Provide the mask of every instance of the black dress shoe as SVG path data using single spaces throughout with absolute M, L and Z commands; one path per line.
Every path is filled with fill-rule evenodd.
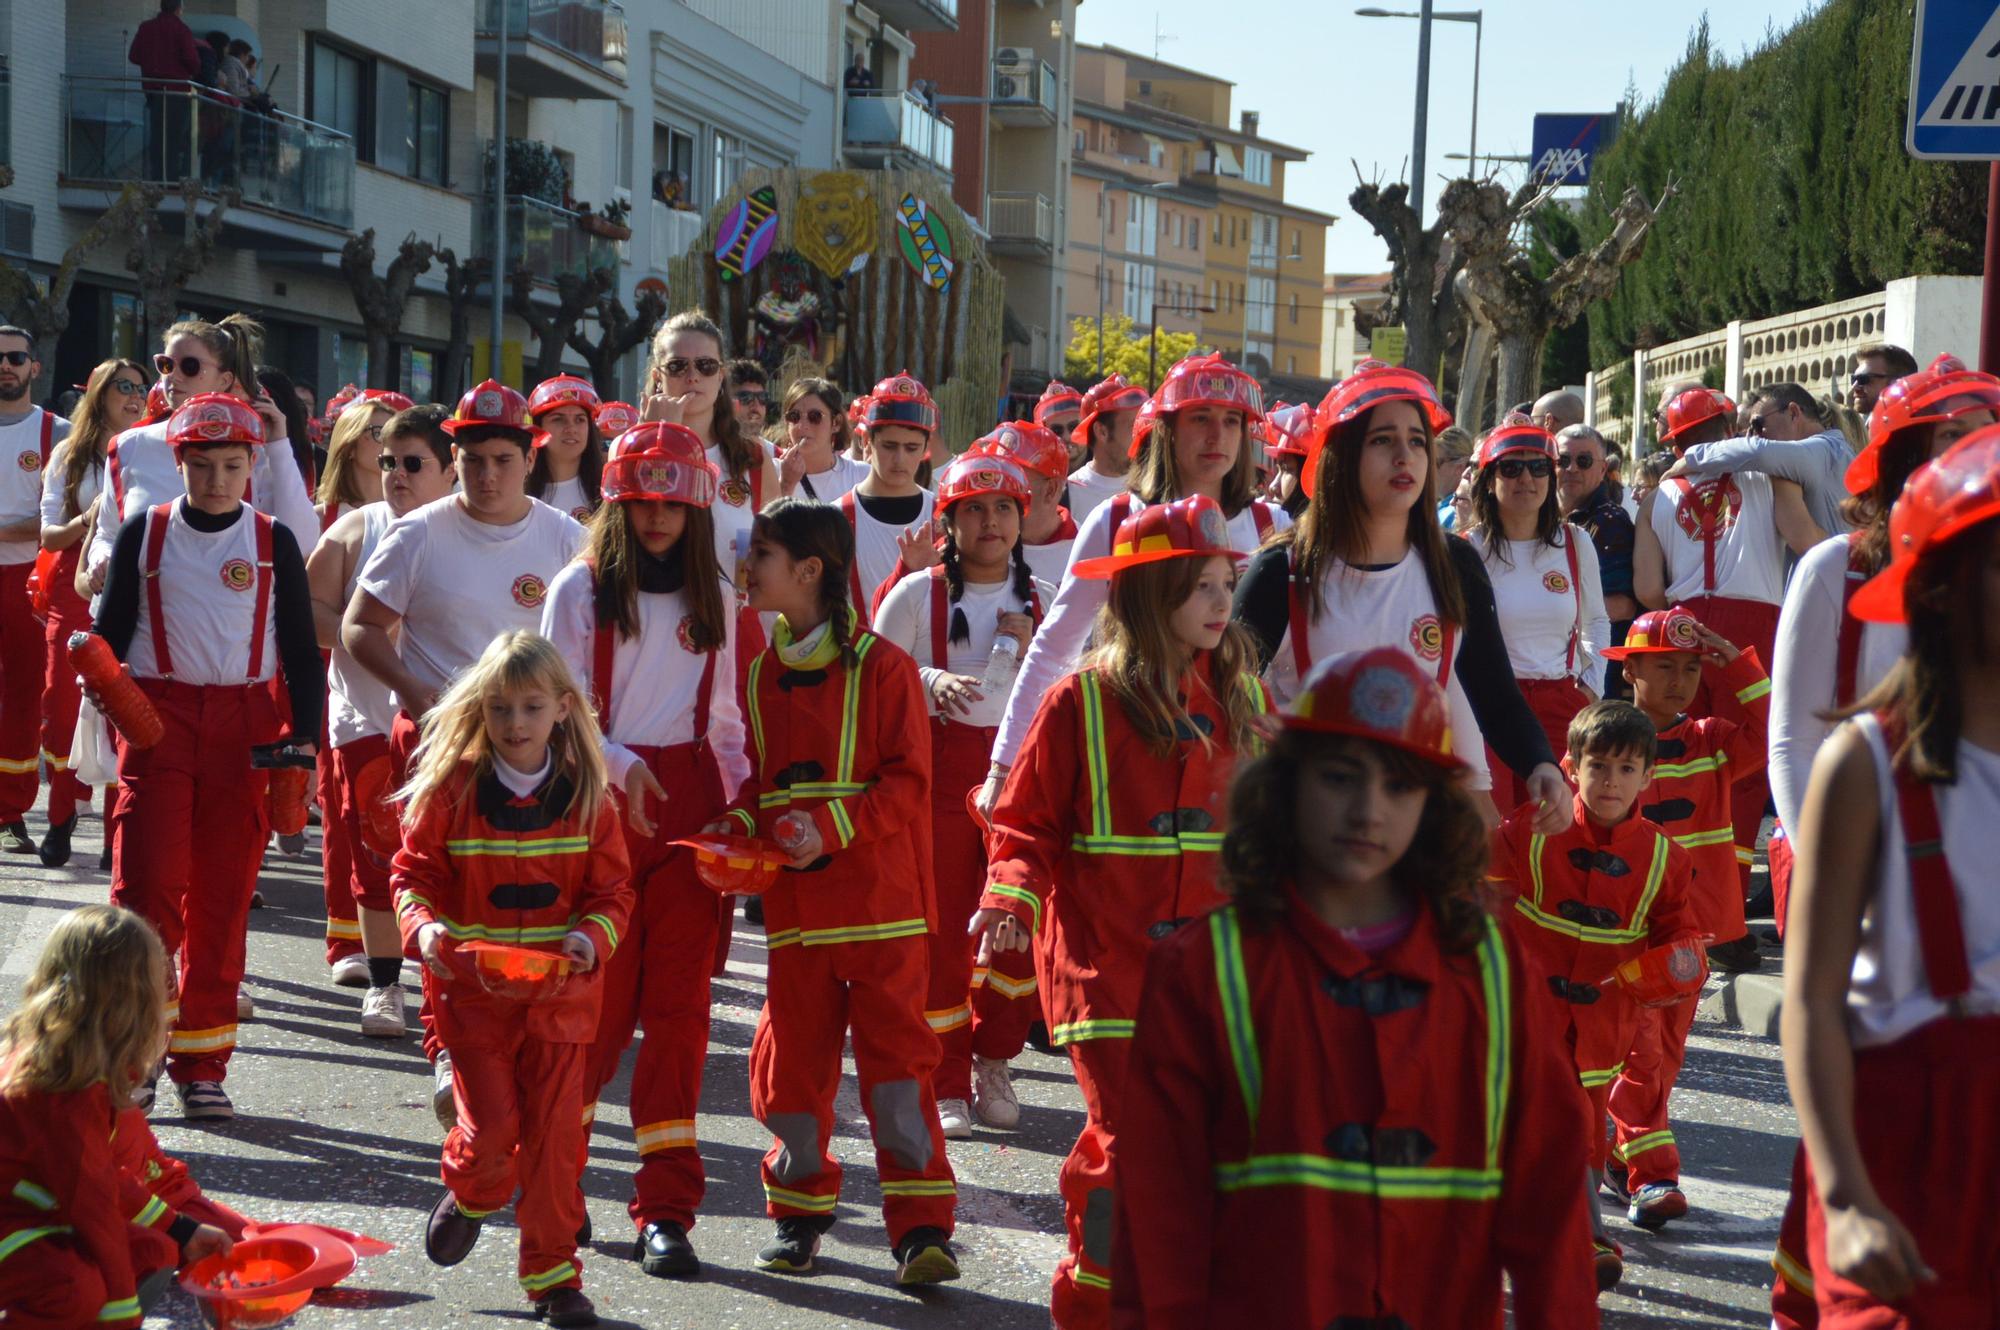
M 1707 955 L 1712 968 L 1732 973 L 1749 973 L 1758 971 L 1761 967 L 1761 959 L 1756 941 L 1753 937 L 1746 936 L 1727 943 L 1711 945 L 1707 950 Z
M 53 868 L 65 866 L 71 856 L 71 838 L 79 816 L 73 812 L 70 818 L 61 823 L 51 825 L 45 836 L 39 849 L 39 857 L 45 866 Z
M 751 895 L 745 897 L 742 913 L 746 922 L 760 927 L 764 925 L 764 907 L 761 895 Z
M 430 1214 L 425 1235 L 425 1252 L 434 1264 L 447 1267 L 457 1265 L 469 1254 L 479 1237 L 482 1221 L 468 1216 L 461 1210 L 453 1194 L 447 1189 Z
M 587 1211 L 583 1221 L 577 1232 L 575 1241 L 578 1247 L 584 1247 L 588 1246 L 593 1235 L 593 1228 L 592 1221 Z
M 534 1304 L 536 1317 L 553 1327 L 586 1327 L 599 1325 L 592 1301 L 578 1288 L 559 1288 L 536 1300 Z
M 0 851 L 17 854 L 34 854 L 38 852 L 36 844 L 27 832 L 24 821 L 18 819 L 0 825 Z
M 1059 1052 L 1052 1043 L 1047 1024 L 1039 1019 L 1031 1023 L 1026 1039 L 1028 1045 L 1044 1055 L 1056 1056 Z
M 644 1226 L 635 1245 L 635 1254 L 645 1275 L 665 1278 L 692 1279 L 700 1274 L 701 1264 L 682 1226 L 672 1222 L 652 1222 Z
M 109 871 L 112 866 L 112 850 L 108 842 L 100 853 L 98 866 L 100 871 Z

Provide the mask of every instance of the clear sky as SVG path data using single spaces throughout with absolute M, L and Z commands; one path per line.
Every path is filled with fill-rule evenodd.
M 1411 146 L 1418 25 L 1414 20 L 1358 18 L 1358 0 L 1079 0 L 1078 40 L 1151 54 L 1159 31 L 1158 58 L 1234 81 L 1233 110 L 1259 110 L 1263 135 L 1313 153 L 1287 170 L 1287 198 L 1340 217 L 1328 236 L 1328 270 L 1361 272 L 1386 270 L 1387 254 L 1366 223 L 1350 214 L 1345 200 L 1356 183 L 1355 162 L 1365 177 L 1403 179 Z M 1479 132 L 1480 154 L 1527 154 L 1534 113 L 1609 111 L 1633 85 L 1644 102 L 1655 96 L 1705 11 L 1718 49 L 1733 54 L 1760 43 L 1771 25 L 1782 28 L 1818 4 L 1809 0 L 1438 0 L 1437 10 L 1484 9 Z M 1443 161 L 1443 153 L 1468 151 L 1475 28 L 1468 22 L 1436 22 L 1434 28 L 1426 176 L 1427 209 L 1441 188 L 1441 172 L 1464 173 L 1466 163 Z M 1416 10 L 1415 0 L 1377 0 L 1381 8 Z M 1505 179 L 1519 180 L 1521 167 L 1501 166 Z

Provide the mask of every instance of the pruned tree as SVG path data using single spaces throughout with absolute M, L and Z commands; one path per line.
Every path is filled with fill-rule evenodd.
M 138 223 L 137 212 L 148 207 L 138 185 L 128 185 L 66 250 L 49 280 L 46 295 L 27 271 L 0 260 L 0 310 L 9 321 L 31 333 L 36 358 L 43 366 L 43 375 L 33 389 L 38 396 L 47 392 L 53 372 L 56 347 L 70 320 L 69 301 L 82 262 L 112 235 Z
M 1372 227 L 1389 251 L 1392 275 L 1389 306 L 1381 322 L 1402 324 L 1406 332 L 1406 345 L 1402 364 L 1436 378 L 1457 305 L 1453 281 L 1459 262 L 1448 246 L 1443 218 L 1426 228 L 1408 203 L 1408 184 L 1361 181 L 1349 197 L 1350 207 Z
M 240 201 L 240 193 L 234 189 L 207 194 L 198 179 L 183 179 L 177 190 L 183 202 L 181 230 L 177 238 L 166 233 L 161 206 L 170 191 L 160 184 L 127 185 L 127 193 L 136 192 L 143 206 L 119 210 L 118 228 L 130 243 L 122 265 L 133 274 L 138 285 L 147 339 L 158 338 L 173 321 L 178 296 L 187 283 L 208 264 L 214 254 L 228 210 Z M 207 216 L 200 216 L 199 205 L 206 196 L 213 204 Z
M 524 268 L 517 268 L 509 275 L 510 309 L 525 322 L 539 345 L 531 373 L 533 383 L 560 373 L 562 352 L 582 320 L 595 304 L 597 295 L 596 272 L 584 275 L 566 272 L 556 278 L 557 305 L 552 313 L 536 306 L 532 299 L 535 283 L 534 275 Z
M 340 266 L 364 326 L 367 345 L 369 388 L 394 388 L 396 376 L 391 351 L 393 337 L 400 330 L 411 291 L 417 278 L 430 269 L 436 251 L 431 242 L 417 239 L 414 232 L 404 238 L 382 277 L 375 274 L 375 230 L 371 228 L 349 237 L 342 250 Z
M 1675 190 L 1669 182 L 1659 204 L 1651 204 L 1635 189 L 1628 189 L 1614 211 L 1612 227 L 1598 243 L 1538 277 L 1527 242 L 1531 217 L 1554 197 L 1554 188 L 1529 182 L 1510 194 L 1496 183 L 1459 180 L 1448 185 L 1439 199 L 1439 219 L 1448 231 L 1464 266 L 1463 296 L 1470 314 L 1490 333 L 1497 350 L 1496 396 L 1501 403 L 1531 399 L 1539 393 L 1541 358 L 1550 331 L 1573 324 L 1616 287 L 1622 270 L 1641 255 L 1657 210 Z
M 642 291 L 637 294 L 634 311 L 628 312 L 616 291 L 614 270 L 600 267 L 589 275 L 596 294 L 595 312 L 600 334 L 595 343 L 585 337 L 580 324 L 571 334 L 567 344 L 585 359 L 598 392 L 608 397 L 615 393 L 615 365 L 626 353 L 647 341 L 666 313 L 666 299 L 655 291 Z
M 441 400 L 452 402 L 471 386 L 466 372 L 471 350 L 470 328 L 473 304 L 479 289 L 486 282 L 492 266 L 490 258 L 478 255 L 461 261 L 451 247 L 436 249 L 434 257 L 444 270 L 448 317 L 448 332 L 437 392 Z

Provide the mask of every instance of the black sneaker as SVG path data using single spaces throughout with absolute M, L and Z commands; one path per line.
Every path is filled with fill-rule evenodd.
M 1608 1158 L 1600 1180 L 1602 1189 L 1613 1199 L 1622 1205 L 1628 1203 L 1630 1199 L 1628 1180 L 1629 1174 L 1627 1166 L 1617 1158 Z
M 110 871 L 112 864 L 112 850 L 108 840 L 100 855 L 98 865 L 100 871 Z
M 1731 973 L 1752 973 L 1761 969 L 1761 959 L 1756 941 L 1748 935 L 1731 942 L 1711 945 L 1707 949 L 1707 955 L 1712 967 Z
M 23 820 L 17 819 L 0 825 L 0 851 L 16 854 L 38 854 L 38 846 L 28 834 Z
M 648 1222 L 641 1231 L 635 1246 L 635 1255 L 646 1275 L 665 1278 L 692 1279 L 700 1275 L 701 1265 L 682 1225 L 670 1222 Z
M 761 895 L 750 895 L 745 897 L 742 913 L 746 922 L 759 927 L 764 926 L 764 907 Z
M 448 1188 L 433 1209 L 427 1222 L 425 1237 L 425 1253 L 435 1265 L 449 1267 L 460 1263 L 470 1252 L 478 1239 L 483 1221 L 466 1215 Z
M 794 1216 L 777 1219 L 774 1239 L 760 1250 L 756 1259 L 756 1267 L 767 1272 L 786 1274 L 805 1274 L 812 1271 L 825 1225 L 819 1220 Z
M 575 1242 L 579 1248 L 587 1247 L 590 1243 L 594 1234 L 593 1224 L 590 1216 L 586 1210 L 583 1222 L 576 1234 Z
M 599 1324 L 592 1301 L 578 1288 L 559 1288 L 533 1301 L 536 1319 L 554 1327 L 591 1327 Z
M 71 836 L 78 820 L 78 814 L 73 813 L 66 821 L 50 826 L 39 848 L 39 857 L 44 866 L 55 868 L 65 866 L 71 856 Z
M 895 1249 L 897 1285 L 907 1287 L 947 1282 L 960 1279 L 960 1271 L 952 1252 L 947 1234 L 941 1228 L 925 1226 L 910 1230 Z

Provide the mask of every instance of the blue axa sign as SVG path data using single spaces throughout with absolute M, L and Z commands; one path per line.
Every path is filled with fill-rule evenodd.
M 1534 116 L 1530 170 L 1531 177 L 1543 184 L 1582 185 L 1588 183 L 1591 163 L 1600 148 L 1607 146 L 1615 136 L 1619 116 L 1616 110 L 1598 113 L 1542 113 Z

